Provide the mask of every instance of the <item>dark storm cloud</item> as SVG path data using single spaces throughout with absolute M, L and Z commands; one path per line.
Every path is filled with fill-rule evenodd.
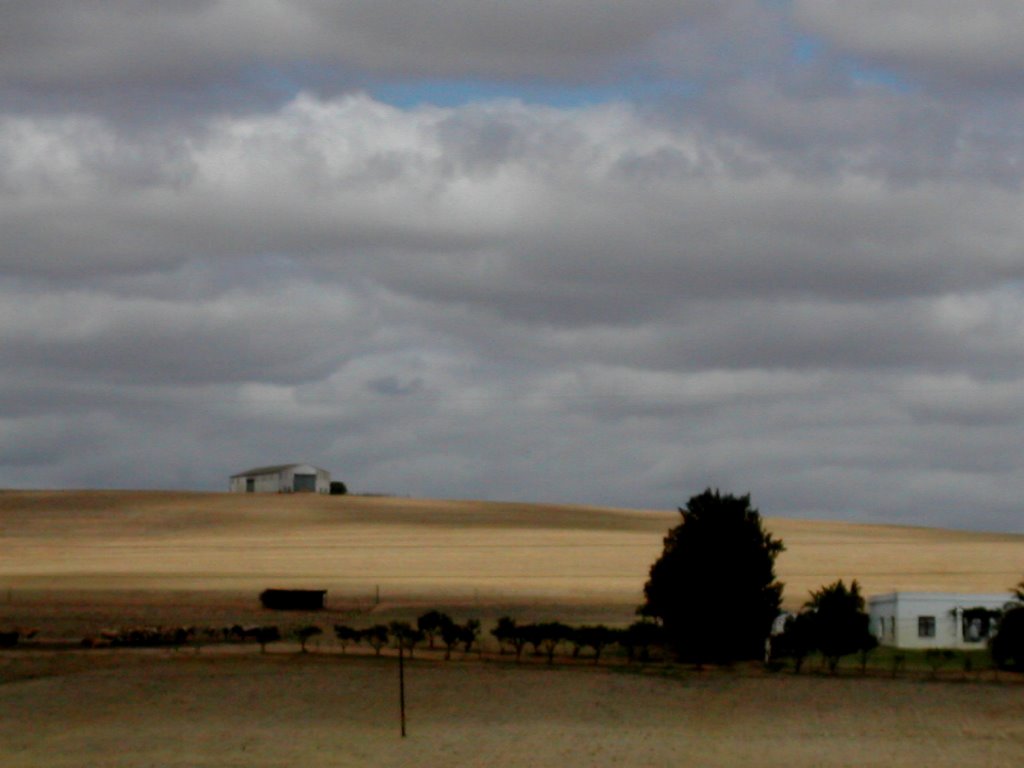
M 527 4 L 471 0 L 443 0 L 425 5 L 414 0 L 386 0 L 372 4 L 311 1 L 296 4 L 346 40 L 357 41 L 352 59 L 369 70 L 452 76 L 471 73 L 475 76 L 576 78 L 602 72 L 610 62 L 641 52 L 665 28 L 683 24 L 701 24 L 716 20 L 722 12 L 709 0 L 645 0 L 627 5 L 608 1 L 564 0 L 540 4 Z
M 341 364 L 370 329 L 371 312 L 361 311 L 357 301 L 348 300 L 339 289 L 329 296 L 306 287 L 276 289 L 273 293 L 230 291 L 213 299 L 193 300 L 181 295 L 174 300 L 158 300 L 79 291 L 1 291 L 4 323 L 2 331 L 5 365 L 33 369 L 48 377 L 93 378 L 118 384 L 149 385 L 172 383 L 197 384 L 255 379 L 270 383 L 291 383 L 322 377 Z
M 30 93 L 122 90 L 125 95 L 145 98 L 144 89 L 166 89 L 169 94 L 215 88 L 230 102 L 225 86 L 274 89 L 261 75 L 276 71 L 277 87 L 285 91 L 298 79 L 352 86 L 354 73 L 373 76 L 536 78 L 577 80 L 607 73 L 622 64 L 649 57 L 651 43 L 668 28 L 713 24 L 723 16 L 718 4 L 703 0 L 643 0 L 625 5 L 607 0 L 562 0 L 540 4 L 447 0 L 425 3 L 408 0 L 381 0 L 372 3 L 313 0 L 200 0 L 166 3 L 131 0 L 41 0 L 31 3 L 6 3 L 0 35 L 0 73 L 5 84 Z
M 923 78 L 926 82 L 944 87 L 973 88 L 980 86 L 997 86 L 1020 90 L 1020 74 L 1024 61 L 1024 9 L 1016 0 L 978 0 L 968 3 L 946 0 L 794 0 L 794 18 L 808 31 L 823 37 L 841 52 L 855 56 L 868 63 L 889 68 L 900 74 Z

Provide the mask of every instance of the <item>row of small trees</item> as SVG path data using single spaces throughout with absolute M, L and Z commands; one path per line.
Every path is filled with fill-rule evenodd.
M 499 653 L 513 655 L 518 662 L 528 646 L 534 655 L 546 657 L 550 664 L 560 649 L 565 649 L 574 659 L 586 654 L 597 664 L 606 648 L 616 644 L 624 648 L 629 658 L 647 660 L 653 647 L 664 645 L 662 629 L 651 621 L 640 621 L 625 629 L 613 629 L 603 625 L 571 626 L 557 621 L 521 624 L 511 617 L 504 615 L 490 632 L 499 644 Z M 334 625 L 334 633 L 344 653 L 349 646 L 365 643 L 378 655 L 387 646 L 400 647 L 412 655 L 417 647 L 445 649 L 445 659 L 450 659 L 453 651 L 459 648 L 467 654 L 480 647 L 481 625 L 475 618 L 459 624 L 442 612 L 432 610 L 418 617 L 415 623 L 396 621 L 360 629 L 341 624 Z
M 512 617 L 500 618 L 490 634 L 498 641 L 501 653 L 514 653 L 518 662 L 526 646 L 531 646 L 535 655 L 544 655 L 551 661 L 559 648 L 570 648 L 574 659 L 589 648 L 596 663 L 606 648 L 616 643 L 625 648 L 631 658 L 648 659 L 651 647 L 663 644 L 660 628 L 652 622 L 638 622 L 627 629 L 611 629 L 603 625 L 574 627 L 558 622 L 519 624 Z M 351 646 L 366 645 L 379 656 L 386 647 L 400 648 L 412 657 L 417 647 L 444 648 L 446 660 L 459 648 L 466 654 L 479 650 L 482 630 L 480 621 L 472 618 L 460 623 L 440 611 L 431 610 L 418 617 L 415 622 L 395 621 L 359 628 L 337 623 L 332 628 L 343 653 Z M 197 652 L 204 643 L 254 641 L 264 653 L 268 646 L 289 638 L 299 641 L 301 653 L 307 652 L 309 642 L 325 633 L 319 625 L 312 624 L 299 626 L 285 632 L 275 625 L 234 626 L 220 628 L 204 627 L 127 627 L 115 630 L 104 630 L 97 636 L 84 639 L 82 645 L 88 647 L 112 646 L 121 647 L 194 646 Z M 12 633 L 7 645 L 13 646 L 24 632 Z
M 630 660 L 637 658 L 647 660 L 651 648 L 662 644 L 664 640 L 660 626 L 648 621 L 636 622 L 626 629 L 615 629 L 600 625 L 591 625 L 574 627 L 558 622 L 519 624 L 513 618 L 506 616 L 499 619 L 497 625 L 491 632 L 499 644 L 499 652 L 513 654 L 519 662 L 526 646 L 531 646 L 534 654 L 546 656 L 549 663 L 553 661 L 554 656 L 559 646 L 570 646 L 572 658 L 578 658 L 588 648 L 595 663 L 598 663 L 605 649 L 614 644 L 624 647 Z
M 349 645 L 358 645 L 364 642 L 379 655 L 382 649 L 391 643 L 412 655 L 417 645 L 427 642 L 430 649 L 434 649 L 440 643 L 445 648 L 445 659 L 450 659 L 452 651 L 461 646 L 465 653 L 470 653 L 478 643 L 481 627 L 478 619 L 470 619 L 460 624 L 447 615 L 435 610 L 420 615 L 415 624 L 401 621 L 393 621 L 388 624 L 378 624 L 361 630 L 342 624 L 334 625 L 334 632 L 344 652 Z

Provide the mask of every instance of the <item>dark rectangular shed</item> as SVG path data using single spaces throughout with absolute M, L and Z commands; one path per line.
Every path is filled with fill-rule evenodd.
M 264 608 L 276 610 L 324 610 L 326 590 L 292 589 L 272 589 L 265 589 L 260 595 L 260 600 Z

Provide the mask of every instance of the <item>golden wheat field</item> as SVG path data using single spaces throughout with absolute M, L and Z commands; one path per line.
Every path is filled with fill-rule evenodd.
M 372 623 L 415 616 L 428 605 L 483 619 L 485 631 L 502 612 L 528 620 L 629 623 L 663 535 L 679 518 L 676 512 L 388 498 L 95 491 L 0 491 L 0 627 L 39 628 L 36 640 L 0 652 L 0 766 L 246 766 L 586 766 L 1018 766 L 1024 751 L 1024 700 L 1019 679 L 950 672 L 941 679 L 873 675 L 770 674 L 752 669 L 706 671 L 635 667 L 618 660 L 513 664 L 491 644 L 484 655 L 445 660 L 425 651 L 406 667 L 410 737 L 399 739 L 395 655 L 342 654 L 329 632 L 331 622 Z M 858 578 L 867 594 L 902 589 L 1004 592 L 1024 575 L 1024 536 L 767 518 L 767 526 L 788 547 L 777 562 L 789 606 L 800 606 L 810 590 L 839 578 Z M 327 630 L 304 655 L 294 642 L 281 642 L 262 655 L 253 645 L 215 645 L 192 649 L 79 649 L 75 640 L 109 626 L 190 624 L 210 626 L 269 621 L 288 626 L 315 621 Z M 328 589 L 327 613 L 268 616 L 255 598 L 268 585 Z
M 676 511 L 636 511 L 506 503 L 335 496 L 103 491 L 0 491 L 0 536 L 3 544 L 0 589 L 103 589 L 248 591 L 274 585 L 325 588 L 332 595 L 367 595 L 380 587 L 385 597 L 527 599 L 637 604 L 649 566 L 660 552 L 662 536 L 679 519 Z M 859 580 L 866 595 L 894 590 L 1005 591 L 1024 576 L 1024 535 L 983 533 L 767 517 L 766 526 L 787 545 L 776 565 L 789 607 L 804 603 L 809 591 L 838 578 Z

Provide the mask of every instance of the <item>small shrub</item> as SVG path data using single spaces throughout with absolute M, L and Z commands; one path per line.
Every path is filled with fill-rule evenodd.
M 615 641 L 617 636 L 613 631 L 602 625 L 578 627 L 570 632 L 570 640 L 574 646 L 573 656 L 577 657 L 583 648 L 592 648 L 594 652 L 594 663 L 598 664 L 604 648 Z
M 1014 607 L 1005 611 L 999 625 L 998 633 L 990 640 L 990 649 L 993 663 L 997 668 L 1019 671 L 1024 671 L 1024 607 Z
M 479 620 L 475 619 L 468 619 L 464 625 L 460 628 L 460 641 L 463 645 L 464 652 L 468 654 L 477 642 L 481 631 L 481 625 Z
M 380 624 L 361 631 L 360 634 L 361 639 L 365 639 L 370 646 L 374 649 L 375 655 L 379 656 L 382 649 L 389 642 L 390 633 L 387 626 Z
M 446 616 L 440 627 L 440 633 L 442 641 L 445 647 L 445 660 L 450 660 L 452 650 L 462 639 L 462 627 Z
M 277 626 L 261 626 L 247 631 L 257 642 L 260 645 L 261 653 L 266 653 L 266 646 L 273 642 L 277 642 L 281 640 L 281 635 Z
M 650 652 L 653 647 L 663 644 L 664 638 L 662 627 L 650 621 L 637 621 L 624 630 L 620 630 L 617 637 L 619 644 L 626 648 L 629 661 L 639 660 L 641 662 L 650 662 Z
M 903 670 L 906 662 L 906 658 L 905 654 L 897 653 L 892 656 L 891 671 L 892 677 L 896 678 L 899 672 Z
M 447 627 L 455 626 L 452 619 L 447 615 L 436 610 L 431 610 L 421 615 L 417 620 L 417 628 L 425 634 L 430 649 L 434 649 L 436 635 Z
M 559 622 L 547 622 L 536 625 L 539 636 L 539 643 L 547 659 L 548 664 L 552 664 L 555 653 L 560 643 L 571 638 L 573 634 L 573 629 L 564 624 Z
M 499 655 L 503 655 L 507 652 L 506 647 L 508 644 L 514 646 L 513 638 L 517 631 L 516 620 L 508 616 L 504 616 L 499 618 L 495 627 L 491 629 L 490 634 L 495 637 L 499 644 Z
M 357 644 L 364 638 L 360 631 L 346 625 L 334 625 L 334 632 L 337 639 L 342 648 L 343 655 L 346 651 L 347 647 L 351 642 Z
M 408 650 L 410 658 L 413 658 L 415 646 L 424 639 L 424 632 L 408 623 L 400 621 L 391 621 L 388 627 L 392 638 L 397 648 L 401 650 Z
M 932 671 L 932 678 L 937 677 L 940 668 L 953 659 L 955 655 L 952 651 L 943 649 L 928 649 L 925 653 L 925 659 Z
M 320 635 L 324 631 L 319 627 L 314 625 L 310 625 L 299 628 L 294 632 L 296 637 L 300 642 L 301 650 L 302 654 L 307 652 L 307 642 L 313 637 Z

